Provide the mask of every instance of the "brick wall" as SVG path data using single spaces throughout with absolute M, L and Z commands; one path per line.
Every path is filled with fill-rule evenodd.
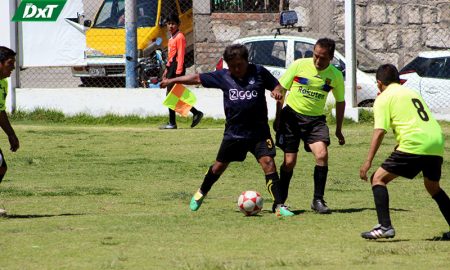
M 419 51 L 442 49 L 450 49 L 450 2 L 446 0 L 421 0 L 417 1 L 397 0 L 356 0 L 356 36 L 358 45 L 368 50 L 378 58 L 380 62 L 389 62 L 401 67 L 415 57 Z M 213 70 L 226 45 L 230 44 L 236 39 L 248 36 L 274 34 L 273 29 L 278 26 L 278 14 L 220 13 L 211 13 L 203 7 L 202 12 L 196 12 L 195 5 L 199 6 L 210 1 L 206 0 L 194 0 L 196 52 L 196 71 L 203 72 Z M 289 0 L 289 9 L 297 11 L 299 19 L 298 25 L 302 27 L 303 33 L 292 31 L 288 34 L 297 35 L 305 35 L 330 36 L 337 39 L 344 39 L 344 0 Z

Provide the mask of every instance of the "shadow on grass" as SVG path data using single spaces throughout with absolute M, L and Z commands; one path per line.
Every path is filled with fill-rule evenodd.
M 427 239 L 424 240 L 429 241 L 450 241 L 450 239 L 449 238 L 445 238 L 442 236 L 435 236 L 435 237 Z
M 367 210 L 376 211 L 376 209 L 374 208 L 347 208 L 345 209 L 332 209 L 332 213 L 352 213 L 365 211 Z M 390 211 L 405 212 L 407 212 L 411 210 L 395 208 L 390 208 Z
M 294 210 L 290 209 L 290 211 L 296 215 L 298 215 L 302 214 L 306 212 L 305 210 Z M 270 214 L 275 214 L 270 210 L 262 210 L 261 213 Z
M 4 218 L 9 219 L 23 219 L 40 218 L 52 217 L 67 216 L 73 216 L 86 215 L 84 214 L 79 214 L 63 213 L 65 214 L 61 214 L 49 215 L 51 214 L 43 215 L 35 215 L 31 214 L 27 215 L 8 215 Z
M 396 240 L 392 239 L 365 239 L 369 242 L 378 243 L 393 243 L 404 242 L 408 242 L 411 240 L 407 239 L 394 239 Z

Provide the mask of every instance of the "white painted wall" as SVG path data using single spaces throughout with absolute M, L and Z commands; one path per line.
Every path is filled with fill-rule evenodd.
M 53 89 L 33 89 L 23 88 L 17 89 L 17 109 L 23 111 L 32 111 L 38 108 L 52 109 L 60 111 L 69 116 L 81 113 L 86 113 L 93 116 L 102 116 L 106 114 L 114 114 L 123 116 L 128 115 L 137 115 L 143 117 L 147 116 L 168 115 L 167 107 L 162 105 L 166 91 L 165 89 L 129 89 L 121 88 L 107 89 L 103 88 Z M 205 117 L 220 118 L 225 118 L 223 106 L 223 102 L 222 91 L 215 89 L 195 88 L 191 87 L 191 91 L 197 96 L 197 103 L 195 107 L 205 113 Z M 268 102 L 269 118 L 273 119 L 275 115 L 275 102 L 270 96 L 270 92 L 266 90 L 266 98 Z

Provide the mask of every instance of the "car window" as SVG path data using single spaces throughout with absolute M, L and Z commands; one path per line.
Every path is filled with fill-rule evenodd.
M 313 44 L 297 41 L 295 41 L 294 44 L 294 59 L 313 57 L 313 49 L 314 45 Z
M 450 79 L 450 57 L 447 57 L 446 59 L 446 63 L 442 71 L 442 75 L 441 78 L 448 79 Z
M 181 12 L 184 13 L 188 11 L 188 10 L 192 8 L 193 2 L 193 0 L 179 0 L 180 8 L 181 8 Z
M 423 77 L 436 78 L 444 78 L 444 70 L 446 59 L 447 58 L 431 58 L 433 59 L 429 59 L 429 64 L 423 75 Z
M 404 73 L 415 72 L 420 76 L 423 77 L 427 70 L 429 66 L 431 59 L 422 57 L 417 57 L 404 67 L 400 70 L 400 73 Z
M 285 68 L 286 66 L 286 57 L 287 41 L 283 40 L 269 40 L 267 41 L 257 41 L 249 42 L 245 44 L 249 51 L 249 62 L 266 66 L 280 67 Z

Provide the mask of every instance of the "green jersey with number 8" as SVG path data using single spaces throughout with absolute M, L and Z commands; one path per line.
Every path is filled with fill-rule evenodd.
M 416 92 L 401 85 L 396 83 L 391 83 L 377 98 L 373 108 L 375 121 L 374 128 L 388 130 L 392 128 L 395 134 L 396 139 L 399 144 L 397 150 L 407 153 L 419 155 L 428 155 L 443 156 L 444 150 L 444 137 L 439 123 L 435 120 L 428 107 L 420 95 Z

